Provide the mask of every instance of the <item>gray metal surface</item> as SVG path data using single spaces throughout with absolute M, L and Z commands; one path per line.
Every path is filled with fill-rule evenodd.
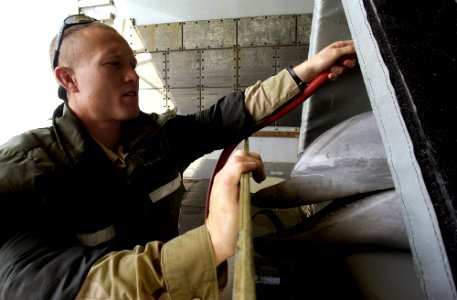
M 303 46 L 283 47 L 278 47 L 276 53 L 276 69 L 279 70 L 286 68 L 289 66 L 294 66 L 304 61 L 308 54 L 309 50 L 308 44 Z
M 311 28 L 312 20 L 312 14 L 301 14 L 297 16 L 297 44 L 303 44 L 307 45 L 309 44 Z
M 235 87 L 229 88 L 231 87 L 215 88 L 209 88 L 203 87 L 201 90 L 201 108 L 202 110 L 208 108 L 212 105 L 216 103 L 219 99 L 230 93 L 235 91 Z
M 204 87 L 235 87 L 236 85 L 237 52 L 235 49 L 217 49 L 213 50 L 201 50 L 201 85 Z
M 137 26 L 136 29 L 143 43 L 143 47 L 142 51 L 148 52 L 157 51 L 178 50 L 182 49 L 182 23 L 172 23 L 170 24 L 165 24 L 149 25 Z
M 266 78 L 275 74 L 276 73 L 275 64 L 275 47 L 254 47 L 252 48 L 242 48 L 239 50 L 238 71 L 238 83 L 240 87 L 246 87 L 250 85 L 255 84 L 257 80 Z
M 153 53 L 140 53 L 136 55 L 137 63 L 137 72 L 140 78 L 140 89 L 161 88 L 166 88 L 166 52 L 155 52 Z
M 173 104 L 167 97 L 167 93 L 166 89 L 143 89 L 139 91 L 139 103 L 141 111 L 150 112 L 155 112 L 160 113 L 164 112 L 168 109 L 174 108 Z
M 236 34 L 237 24 L 235 19 L 224 19 L 222 20 L 211 20 L 205 21 L 187 22 L 183 24 L 183 39 L 184 49 L 193 49 L 216 48 L 221 48 L 236 47 Z
M 276 45 L 291 45 L 296 43 L 296 15 L 287 15 L 285 16 L 269 16 L 261 17 L 243 18 L 239 19 L 238 43 L 240 47 Z
M 200 50 L 195 50 L 193 51 L 187 51 L 167 52 L 167 86 L 170 88 L 196 88 L 200 86 L 201 67 Z
M 200 110 L 201 105 L 200 100 L 200 89 L 196 87 L 194 88 L 181 88 L 169 89 L 167 92 L 167 96 L 178 109 L 178 114 L 183 114 L 183 115 L 192 113 Z
M 290 65 L 295 65 L 306 59 L 312 18 L 311 14 L 263 16 L 215 20 L 204 20 L 192 22 L 162 24 L 134 25 L 131 20 L 125 20 L 121 26 L 120 31 L 134 50 L 138 61 L 137 71 L 140 77 L 140 90 L 157 90 L 146 93 L 153 97 L 157 96 L 161 99 L 147 99 L 145 108 L 157 107 L 149 104 L 163 101 L 162 90 L 165 89 L 165 106 L 170 107 L 168 100 L 178 107 L 178 113 L 192 113 L 208 107 L 220 98 L 237 89 L 244 89 L 258 80 L 264 80 Z M 274 125 L 300 127 L 300 108 L 293 113 L 279 121 Z
M 309 145 L 310 143 L 327 130 L 350 117 L 363 112 L 371 110 L 370 102 L 368 98 L 361 74 L 356 68 L 335 82 L 329 81 L 308 99 L 303 105 L 302 121 L 299 147 L 301 151 Z M 331 0 L 327 1 L 315 1 L 312 23 L 312 30 L 310 34 L 309 52 L 310 56 L 315 54 L 332 42 L 351 38 L 351 34 L 346 21 L 342 4 L 339 0 Z M 351 86 L 350 90 L 346 86 Z

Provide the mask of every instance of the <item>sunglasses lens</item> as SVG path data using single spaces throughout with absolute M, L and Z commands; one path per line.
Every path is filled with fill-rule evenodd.
M 52 65 L 54 70 L 57 67 L 60 49 L 62 42 L 64 33 L 66 29 L 75 25 L 79 25 L 91 23 L 97 21 L 97 19 L 80 14 L 76 15 L 72 15 L 67 17 L 64 21 L 60 31 L 57 37 L 56 46 L 53 63 Z
M 71 15 L 64 20 L 64 24 L 67 25 L 73 25 L 89 23 L 96 21 L 96 19 L 89 17 L 85 15 Z

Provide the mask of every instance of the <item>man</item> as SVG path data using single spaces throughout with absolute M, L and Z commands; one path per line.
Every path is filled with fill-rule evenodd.
M 169 112 L 162 115 L 141 113 L 138 103 L 139 78 L 135 70 L 136 60 L 133 52 L 121 35 L 111 27 L 82 14 L 66 18 L 62 29 L 51 44 L 51 60 L 55 77 L 64 92 L 60 94 L 65 101 L 54 111 L 52 127 L 32 130 L 13 138 L 0 148 L 0 204 L 1 208 L 0 259 L 0 299 L 186 299 L 190 298 L 217 299 L 220 288 L 224 286 L 225 262 L 235 251 L 238 210 L 238 183 L 242 173 L 254 171 L 261 180 L 264 176 L 260 155 L 238 150 L 217 175 L 213 183 L 209 213 L 205 224 L 180 236 L 177 228 L 180 204 L 184 190 L 182 175 L 189 163 L 205 154 L 240 141 L 251 134 L 255 125 L 300 91 L 300 83 L 309 81 L 324 70 L 331 68 L 330 79 L 335 79 L 347 69 L 355 66 L 356 59 L 347 59 L 337 66 L 336 62 L 341 56 L 355 53 L 352 41 L 337 42 L 322 50 L 319 54 L 288 71 L 284 70 L 277 75 L 246 89 L 226 96 L 211 108 L 198 114 L 182 116 Z

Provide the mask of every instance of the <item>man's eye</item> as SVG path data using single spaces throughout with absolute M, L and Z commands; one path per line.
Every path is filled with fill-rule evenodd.
M 120 62 L 116 61 L 111 61 L 113 62 L 109 62 L 108 64 L 113 66 L 117 66 L 115 67 L 120 66 Z

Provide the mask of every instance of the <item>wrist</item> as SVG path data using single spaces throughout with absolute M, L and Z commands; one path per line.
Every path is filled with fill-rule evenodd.
M 219 228 L 218 223 L 214 224 L 209 220 L 207 218 L 206 224 L 214 256 L 216 266 L 217 266 L 230 257 L 234 255 L 236 247 L 236 241 L 231 241 L 225 238 L 224 237 L 230 236 L 226 234 L 222 234 L 223 230 Z
M 286 68 L 288 69 L 287 70 L 301 91 L 302 91 L 306 88 L 307 84 L 307 83 L 301 80 L 297 75 L 291 66 L 290 66 Z

